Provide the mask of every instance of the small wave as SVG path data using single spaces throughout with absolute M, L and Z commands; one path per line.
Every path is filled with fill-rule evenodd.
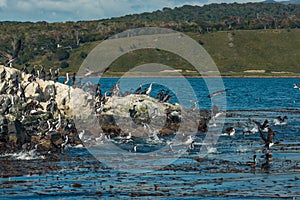
M 238 149 L 235 150 L 235 152 L 240 153 L 244 153 L 248 152 L 248 149 L 246 147 L 240 146 L 236 148 Z
M 207 149 L 207 153 L 210 154 L 218 154 L 219 153 L 217 149 L 218 148 L 213 147 L 210 147 Z
M 0 156 L 1 157 L 10 157 L 15 160 L 32 160 L 45 159 L 45 156 L 41 155 L 38 155 L 35 150 L 31 150 L 29 151 L 24 151 L 17 153 L 9 153 L 1 155 Z

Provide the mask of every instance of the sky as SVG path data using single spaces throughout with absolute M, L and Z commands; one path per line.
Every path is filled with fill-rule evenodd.
M 185 5 L 197 5 L 201 6 L 205 4 L 216 3 L 231 3 L 235 2 L 240 3 L 264 1 L 262 0 L 0 0 L 0 21 L 31 21 L 36 22 L 36 21 L 59 22 L 71 21 L 90 20 L 96 20 L 127 15 L 136 13 L 149 12 L 160 10 L 165 7 L 173 8 Z

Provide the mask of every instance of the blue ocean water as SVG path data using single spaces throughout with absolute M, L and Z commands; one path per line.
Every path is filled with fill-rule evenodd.
M 222 81 L 225 86 L 222 88 L 219 83 L 215 87 L 212 85 L 209 92 L 207 84 L 203 78 L 189 78 L 185 79 L 173 78 L 126 78 L 122 79 L 116 78 L 103 78 L 99 79 L 93 78 L 88 80 L 95 84 L 100 81 L 102 92 L 109 91 L 109 89 L 119 81 L 120 81 L 121 90 L 124 92 L 130 90 L 130 88 L 137 89 L 140 83 L 143 84 L 143 89 L 147 88 L 152 81 L 154 84 L 153 89 L 150 95 L 155 98 L 162 88 L 166 90 L 171 90 L 171 94 L 175 97 L 171 99 L 170 103 L 178 102 L 188 108 L 193 105 L 194 101 L 199 100 L 199 109 L 210 109 L 212 105 L 211 99 L 206 97 L 211 93 L 223 89 L 230 89 L 226 92 L 226 110 L 263 110 L 285 108 L 300 108 L 300 90 L 293 88 L 293 83 L 300 83 L 300 78 L 225 78 L 221 79 L 208 78 L 207 80 L 213 83 Z M 224 95 L 213 97 L 216 99 L 220 98 L 224 102 Z
M 19 155 L 4 155 L 0 156 L 1 187 L 0 192 L 1 199 L 34 199 L 43 198 L 50 199 L 111 198 L 126 199 L 130 198 L 147 199 L 168 198 L 175 199 L 186 198 L 197 199 L 201 198 L 220 199 L 226 198 L 235 199 L 263 199 L 286 198 L 300 198 L 300 90 L 292 88 L 294 83 L 300 83 L 300 78 L 226 78 L 222 79 L 223 87 L 219 79 L 211 79 L 207 80 L 196 78 L 179 79 L 175 78 L 128 78 L 122 79 L 115 78 L 87 79 L 94 84 L 100 82 L 102 93 L 106 92 L 119 81 L 122 93 L 136 87 L 141 83 L 145 89 L 153 82 L 153 90 L 151 94 L 154 98 L 161 89 L 170 90 L 173 96 L 171 103 L 179 102 L 189 109 L 197 99 L 199 109 L 210 109 L 212 105 L 217 104 L 227 111 L 224 127 L 216 145 L 211 149 L 211 153 L 204 157 L 199 157 L 199 145 L 195 145 L 195 149 L 185 153 L 171 164 L 147 173 L 119 171 L 115 168 L 106 166 L 102 159 L 97 160 L 85 148 L 68 148 L 63 155 L 47 155 L 51 157 L 43 160 L 37 157 L 30 160 L 18 159 Z M 269 168 L 265 169 L 266 160 L 264 150 L 264 144 L 258 132 L 248 135 L 243 134 L 244 128 L 252 129 L 256 126 L 250 120 L 262 121 L 269 119 L 271 127 L 275 134 L 274 144 L 271 148 L 271 159 L 268 164 Z M 132 153 L 133 142 L 121 144 L 130 150 L 121 155 L 111 150 L 108 154 L 104 152 L 98 152 L 104 156 L 108 156 L 112 162 L 126 162 L 131 157 L 143 151 L 143 146 L 139 144 L 137 153 Z M 279 115 L 288 117 L 287 123 L 283 125 L 275 125 L 273 121 Z M 233 126 L 237 130 L 234 136 L 224 135 L 224 129 Z M 206 97 L 211 93 L 221 89 L 229 89 L 226 93 L 210 98 Z M 148 164 L 151 160 L 141 157 L 137 163 L 129 163 L 133 170 L 135 164 Z M 148 143 L 145 147 L 154 149 L 167 143 Z M 254 154 L 257 155 L 257 165 L 253 167 L 247 164 L 252 158 Z M 200 143 L 205 135 L 201 134 L 194 136 L 195 143 Z M 163 163 L 164 159 L 155 161 Z

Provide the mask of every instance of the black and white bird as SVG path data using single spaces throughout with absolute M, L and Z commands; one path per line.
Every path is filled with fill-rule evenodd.
M 163 88 L 157 95 L 156 98 L 160 101 L 162 101 L 164 97 L 164 94 L 165 92 Z
M 269 127 L 269 121 L 266 119 L 263 124 L 261 124 L 258 122 L 254 120 L 253 121 L 257 126 L 259 130 L 260 128 L 263 132 L 267 132 Z
M 25 64 L 22 70 L 22 72 L 26 73 L 24 74 L 29 74 L 28 68 L 28 64 Z
M 297 89 L 299 89 L 300 91 L 300 85 L 298 84 L 294 84 L 294 88 Z
M 54 72 L 53 81 L 56 82 L 58 81 L 59 75 L 59 69 L 56 69 Z
M 53 79 L 53 76 L 51 68 L 50 68 L 48 73 L 47 76 L 47 80 L 49 81 Z
M 274 120 L 274 125 L 284 125 L 288 122 L 285 121 L 289 118 L 286 116 L 285 116 L 282 118 L 281 116 L 277 116 Z
M 72 85 L 74 86 L 76 82 L 76 73 L 73 73 L 72 80 Z
M 246 162 L 246 165 L 253 167 L 255 167 L 257 163 L 257 159 L 256 161 L 257 156 L 255 155 L 253 155 L 253 161 L 251 162 Z
M 34 77 L 37 77 L 36 65 L 34 65 L 31 71 L 30 70 L 30 74 Z
M 164 93 L 164 97 L 162 101 L 163 102 L 168 102 L 172 97 L 169 93 L 169 91 L 166 91 L 165 95 Z
M 4 67 L 3 70 L 0 75 L 1 83 L 4 79 L 5 80 L 7 73 L 6 69 Z
M 135 106 L 134 104 L 132 109 L 129 109 L 129 113 L 131 118 L 135 118 L 137 113 L 136 108 L 136 104 Z
M 40 74 L 39 78 L 45 81 L 46 79 L 46 73 L 44 69 L 44 66 L 41 65 Z
M 135 94 L 141 94 L 142 90 L 142 85 L 141 83 L 138 89 L 137 87 L 137 91 L 136 89 Z
M 21 48 L 21 40 L 18 40 L 13 46 L 13 51 L 14 51 L 12 55 L 7 53 L 8 52 L 0 51 L 0 55 L 1 55 L 6 58 L 8 59 L 8 60 L 5 65 L 6 66 L 8 66 L 13 67 L 13 63 L 16 62 L 16 61 L 18 57 L 19 52 Z
M 235 128 L 233 127 L 229 127 L 225 129 L 226 133 L 230 136 L 234 136 L 235 132 Z
M 67 85 L 69 81 L 69 73 L 66 73 L 66 78 L 63 83 Z
M 147 89 L 146 88 L 144 92 L 141 93 L 144 94 L 149 95 L 152 89 L 152 87 L 153 83 L 151 82 L 149 87 Z
M 266 147 L 268 151 L 270 147 L 274 145 L 273 139 L 274 141 L 274 135 L 275 135 L 273 131 L 272 132 L 271 128 L 268 127 L 267 138 L 264 134 L 260 128 L 258 128 L 260 135 L 260 136 L 265 143 L 265 147 Z

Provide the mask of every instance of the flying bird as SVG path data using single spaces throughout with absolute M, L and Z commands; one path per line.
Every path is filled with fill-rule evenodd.
M 208 98 L 212 98 L 213 97 L 224 93 L 230 89 L 224 89 L 226 90 L 221 90 L 214 92 L 207 96 Z
M 261 124 L 258 122 L 254 120 L 253 121 L 257 126 L 258 128 L 265 132 L 269 131 L 266 129 L 269 128 L 269 121 L 266 119 L 263 124 Z
M 87 72 L 83 75 L 86 77 L 91 76 L 100 76 L 107 72 L 107 70 L 108 72 L 110 68 L 109 67 L 105 68 L 102 72 L 96 71 L 96 72 L 92 70 L 88 67 L 86 69 L 85 67 L 85 72 Z
M 8 64 L 11 68 L 13 64 L 16 60 L 17 60 L 19 52 L 21 48 L 21 40 L 18 40 L 14 45 L 13 47 L 14 51 L 12 55 L 8 54 L 7 52 L 1 51 L 0 50 L 0 54 L 4 57 L 8 59 L 7 63 L 4 65 L 8 66 Z
M 274 137 L 274 133 L 271 129 L 271 128 L 268 127 L 267 130 L 268 128 L 268 134 L 266 138 L 265 136 L 260 128 L 258 128 L 260 135 L 260 136 L 265 143 L 265 147 L 268 149 L 274 144 L 273 141 Z

